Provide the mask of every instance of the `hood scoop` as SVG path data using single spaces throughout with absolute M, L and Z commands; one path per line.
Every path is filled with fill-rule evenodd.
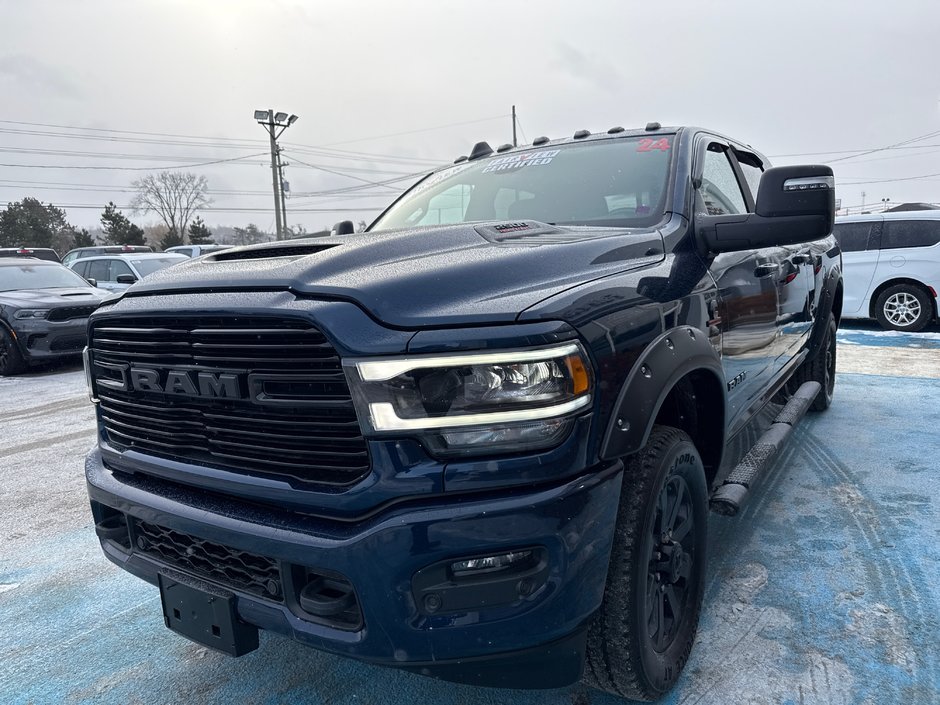
M 211 255 L 207 259 L 218 262 L 240 260 L 251 260 L 288 257 L 295 258 L 315 254 L 338 246 L 342 243 L 318 244 L 311 243 L 307 244 L 285 243 L 281 244 L 227 250 Z

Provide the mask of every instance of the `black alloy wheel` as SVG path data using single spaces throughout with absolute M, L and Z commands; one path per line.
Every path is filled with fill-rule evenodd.
M 654 650 L 662 654 L 673 643 L 688 606 L 690 581 L 695 549 L 694 509 L 692 505 L 692 496 L 687 484 L 681 476 L 675 475 L 669 478 L 658 499 L 655 518 L 650 527 L 646 600 L 647 618 L 647 635 Z
M 708 510 L 706 478 L 702 461 L 692 440 L 684 431 L 666 426 L 654 426 L 644 449 L 625 459 L 620 501 L 603 602 L 589 629 L 583 683 L 632 700 L 655 701 L 673 686 L 688 659 L 696 635 L 704 588 Z

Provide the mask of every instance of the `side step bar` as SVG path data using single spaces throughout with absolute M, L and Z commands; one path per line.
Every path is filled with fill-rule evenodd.
M 780 412 L 773 423 L 732 471 L 722 486 L 717 489 L 711 497 L 710 504 L 712 511 L 727 516 L 735 516 L 744 504 L 750 491 L 767 468 L 794 428 L 804 415 L 821 390 L 821 386 L 817 381 L 803 383 Z

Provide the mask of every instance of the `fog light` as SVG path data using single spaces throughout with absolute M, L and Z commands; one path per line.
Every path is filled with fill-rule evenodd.
M 526 561 L 532 557 L 532 551 L 528 550 L 496 555 L 453 562 L 450 568 L 454 576 L 477 575 L 499 571 Z

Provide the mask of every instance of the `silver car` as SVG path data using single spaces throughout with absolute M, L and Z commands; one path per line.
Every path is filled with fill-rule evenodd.
M 106 255 L 83 258 L 74 261 L 68 267 L 86 279 L 95 283 L 100 288 L 114 292 L 123 291 L 140 279 L 156 271 L 190 259 L 182 254 L 170 253 L 135 253 L 124 255 Z

